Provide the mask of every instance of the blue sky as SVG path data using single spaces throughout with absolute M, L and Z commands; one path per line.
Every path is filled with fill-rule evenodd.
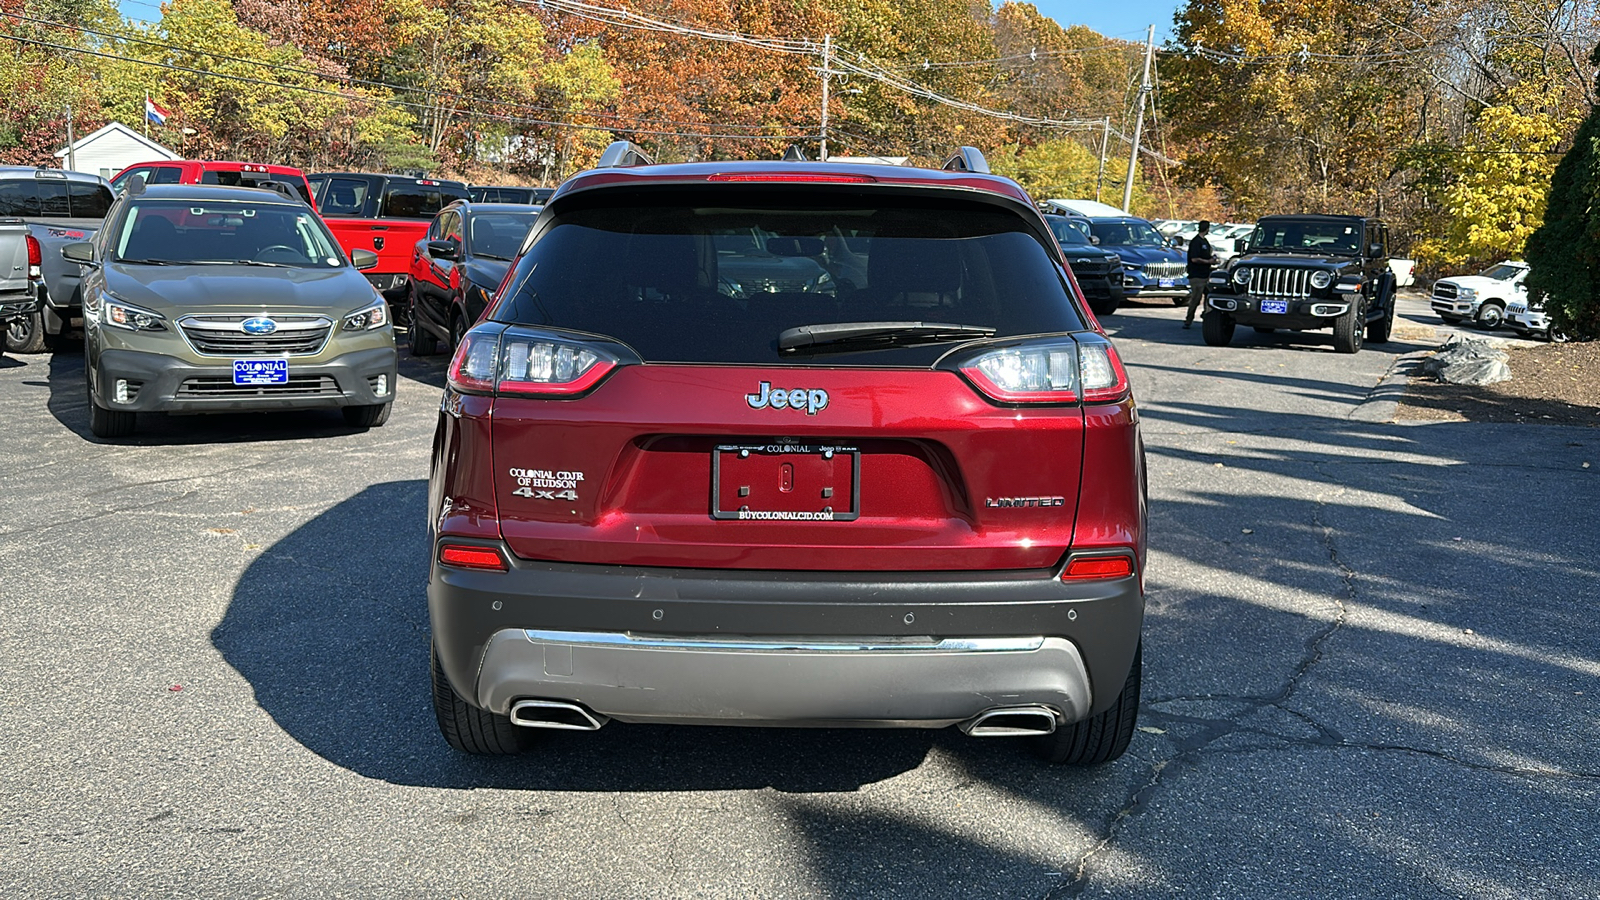
M 1182 5 L 1181 0 L 1054 0 L 1032 0 L 1039 11 L 1064 26 L 1083 24 L 1104 35 L 1132 40 L 1143 40 L 1147 26 L 1155 24 L 1155 36 L 1158 46 L 1171 32 L 1175 10 Z

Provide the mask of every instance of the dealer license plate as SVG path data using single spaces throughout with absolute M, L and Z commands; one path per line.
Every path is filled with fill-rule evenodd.
M 712 464 L 712 517 L 719 520 L 780 521 L 852 521 L 859 517 L 860 452 L 856 447 L 778 442 L 719 445 L 714 450 Z
M 1287 301 L 1277 300 L 1265 300 L 1260 302 L 1259 310 L 1264 313 L 1286 314 L 1288 310 L 1287 305 Z
M 1177 280 L 1173 278 L 1159 278 L 1158 283 L 1159 287 L 1166 288 L 1173 287 Z
M 288 384 L 288 360 L 281 358 L 253 358 L 233 360 L 233 384 L 238 385 L 269 385 Z

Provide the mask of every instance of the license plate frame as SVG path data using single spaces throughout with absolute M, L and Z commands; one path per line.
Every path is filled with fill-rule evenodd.
M 262 357 L 256 358 L 235 359 L 232 363 L 233 385 L 238 386 L 260 386 L 283 385 L 288 383 L 289 365 L 287 358 Z
M 1288 302 L 1285 300 L 1261 300 L 1259 306 L 1260 312 L 1267 314 L 1287 314 L 1288 310 Z
M 1158 286 L 1162 288 L 1170 288 L 1175 286 L 1176 282 L 1176 278 L 1158 278 Z
M 837 444 L 809 443 L 779 439 L 761 443 L 717 444 L 712 453 L 710 513 L 714 520 L 805 522 L 849 522 L 860 518 L 861 453 L 859 447 Z M 750 485 L 733 485 L 732 481 L 753 471 L 767 469 L 766 461 L 771 462 L 770 476 L 780 481 L 784 478 L 783 463 L 789 463 L 793 489 L 798 490 L 808 487 L 819 492 L 816 498 L 818 508 L 752 509 L 752 500 L 759 504 L 773 493 L 765 489 L 760 496 L 754 496 Z M 841 465 L 840 457 L 849 479 L 848 507 L 841 508 L 843 497 L 821 495 L 819 486 L 837 492 L 840 485 L 822 483 L 837 479 Z M 795 475 L 792 464 L 802 462 L 805 471 Z M 740 496 L 740 488 L 751 490 L 751 494 Z M 724 480 L 729 480 L 730 490 L 724 490 Z M 751 459 L 763 461 L 751 465 Z

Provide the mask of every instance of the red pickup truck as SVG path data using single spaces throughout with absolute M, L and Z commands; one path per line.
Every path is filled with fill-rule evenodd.
M 162 160 L 134 164 L 124 169 L 111 179 L 112 190 L 120 194 L 129 179 L 136 175 L 143 175 L 147 184 L 214 184 L 237 187 L 256 187 L 268 182 L 279 182 L 291 185 L 303 200 L 315 207 L 314 197 L 305 175 L 300 169 L 281 165 L 230 161 Z
M 402 324 L 408 307 L 402 300 L 406 295 L 413 248 L 425 235 L 434 216 L 448 203 L 469 198 L 465 183 L 382 174 L 333 172 L 312 174 L 309 178 L 319 211 L 346 253 L 359 248 L 377 253 L 380 265 L 364 273 L 389 302 L 397 324 Z

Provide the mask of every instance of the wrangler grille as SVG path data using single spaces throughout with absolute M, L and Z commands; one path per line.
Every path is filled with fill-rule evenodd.
M 1310 277 L 1317 270 L 1302 268 L 1278 267 L 1251 267 L 1248 291 L 1253 296 L 1258 296 L 1278 298 L 1306 298 L 1310 296 Z
M 249 334 L 243 330 L 242 323 L 256 316 L 231 316 L 209 315 L 185 317 L 178 322 L 185 336 L 197 352 L 204 355 L 227 356 L 282 356 L 315 354 L 321 350 L 332 330 L 333 322 L 324 316 L 294 316 L 272 317 L 279 330 L 267 335 Z
M 291 375 L 286 384 L 266 385 L 235 385 L 229 377 L 198 377 L 187 379 L 180 384 L 175 396 L 180 399 L 269 397 L 335 395 L 340 393 L 336 380 L 330 375 Z

